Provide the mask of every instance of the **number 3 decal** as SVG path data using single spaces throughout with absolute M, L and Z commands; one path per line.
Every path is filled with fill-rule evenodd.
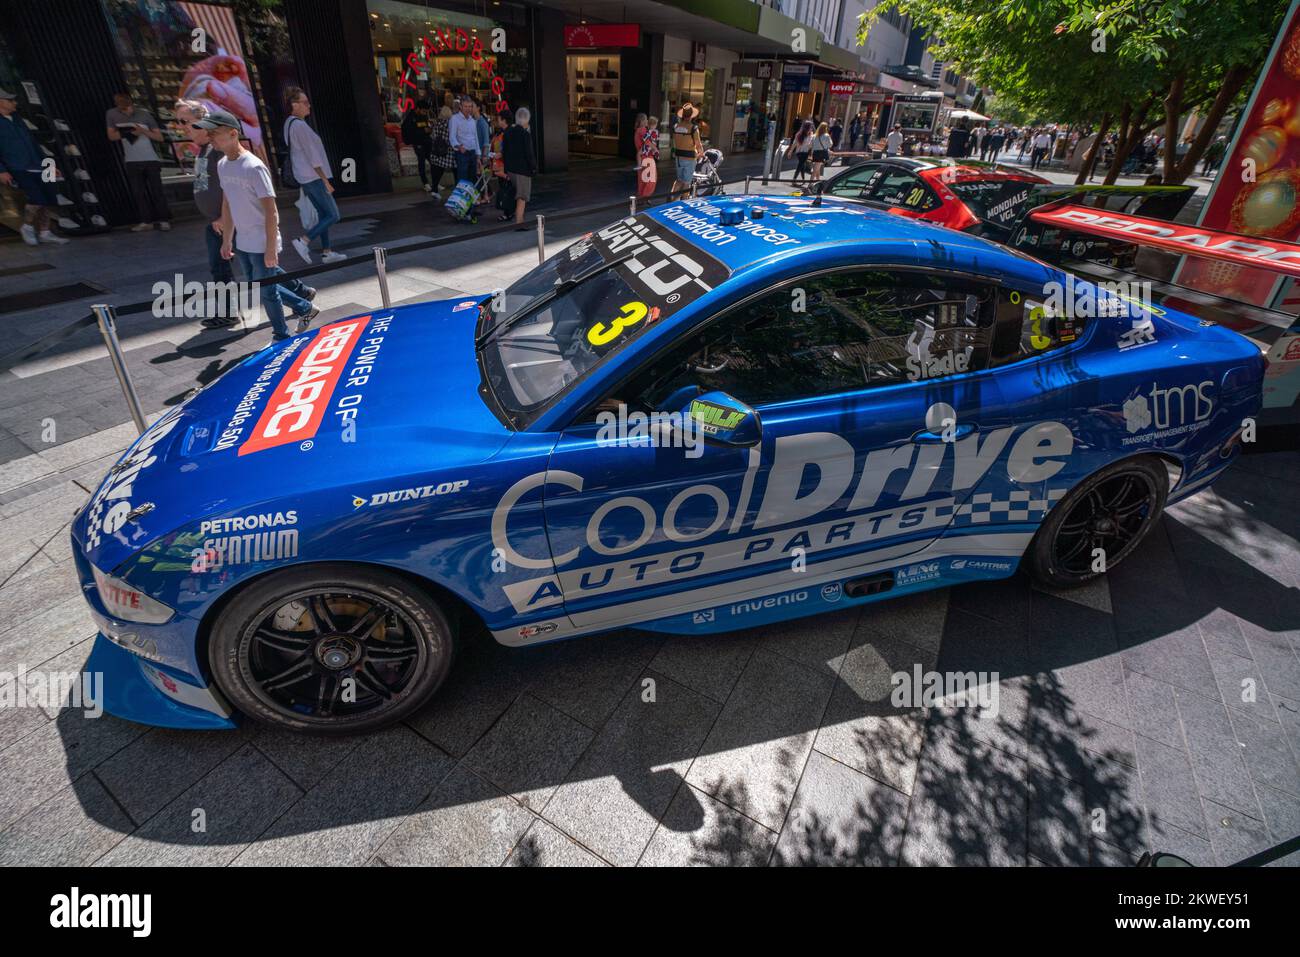
M 624 304 L 621 308 L 621 315 L 607 326 L 604 322 L 597 322 L 588 329 L 587 334 L 588 341 L 594 346 L 603 346 L 608 345 L 614 341 L 630 327 L 642 321 L 646 316 L 649 310 L 643 302 L 637 301 Z
M 1037 350 L 1042 350 L 1051 345 L 1051 337 L 1042 334 L 1041 322 L 1045 315 L 1044 308 L 1040 305 L 1034 307 L 1029 314 L 1031 322 L 1031 345 Z

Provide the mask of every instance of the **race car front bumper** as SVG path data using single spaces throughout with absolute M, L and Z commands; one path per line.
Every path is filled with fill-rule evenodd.
M 142 724 L 182 729 L 228 729 L 236 727 L 232 710 L 215 688 L 196 685 L 192 679 L 167 666 L 153 664 L 115 643 L 100 632 L 84 669 L 88 674 L 101 674 L 102 701 L 97 702 L 107 712 L 121 718 Z

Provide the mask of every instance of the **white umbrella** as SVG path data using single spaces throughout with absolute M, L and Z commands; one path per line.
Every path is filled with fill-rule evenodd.
M 952 110 L 948 116 L 952 119 L 966 119 L 978 121 L 986 121 L 991 118 L 968 109 Z

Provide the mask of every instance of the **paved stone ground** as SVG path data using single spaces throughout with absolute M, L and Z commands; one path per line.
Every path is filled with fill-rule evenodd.
M 722 636 L 670 637 L 630 631 L 516 652 L 471 634 L 447 686 L 417 718 L 378 735 L 334 741 L 256 729 L 200 734 L 150 729 L 65 708 L 0 708 L 0 862 L 29 864 L 152 863 L 504 864 L 867 863 L 1128 864 L 1148 847 L 1179 853 L 1200 864 L 1228 863 L 1300 833 L 1300 530 L 1295 510 L 1299 454 L 1248 456 L 1216 487 L 1171 510 L 1141 550 L 1103 581 L 1069 595 L 1035 591 L 1022 579 L 960 587 L 793 623 Z M 134 435 L 106 360 L 92 337 L 0 376 L 0 670 L 77 671 L 89 652 L 94 629 L 78 594 L 67 538 L 70 517 Z M 266 330 L 199 334 L 191 322 L 162 321 L 132 331 L 127 355 L 147 409 L 160 410 L 266 341 Z M 415 300 L 489 288 L 535 264 L 534 236 L 508 234 L 425 258 L 389 259 L 395 300 Z M 891 707 L 889 675 L 919 665 L 925 670 L 998 672 L 999 710 Z M 354 266 L 319 282 L 326 320 L 365 309 L 377 299 L 372 272 Z M 410 196 L 342 226 L 339 243 L 402 240 Z M 556 226 L 554 249 L 607 217 Z M 191 830 L 196 808 L 206 814 L 207 831 Z

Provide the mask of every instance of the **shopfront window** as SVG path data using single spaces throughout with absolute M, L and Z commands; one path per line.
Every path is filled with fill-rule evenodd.
M 229 111 L 241 120 L 249 148 L 266 162 L 268 157 L 264 118 L 259 108 L 256 88 L 232 6 L 224 4 L 159 0 L 108 0 L 106 6 L 129 92 L 137 106 L 153 114 L 167 139 L 156 148 L 164 165 L 164 181 L 189 175 L 194 147 L 174 125 L 173 106 L 177 99 L 195 99 L 212 109 Z
M 711 141 L 709 118 L 713 116 L 713 84 L 715 71 L 711 69 L 701 71 L 691 70 L 683 63 L 665 63 L 663 73 L 663 91 L 666 117 L 673 117 L 685 102 L 690 102 L 699 112 L 701 139 L 707 143 Z M 663 121 L 661 129 L 671 124 Z
M 622 81 L 621 56 L 617 54 L 597 53 L 567 56 L 569 112 L 568 134 L 570 155 L 612 156 L 618 154 L 620 130 L 620 85 Z
M 485 9 L 482 3 L 458 9 L 455 3 L 441 3 L 436 6 L 400 0 L 367 0 L 373 46 L 377 90 L 385 120 L 392 136 L 403 119 L 408 98 L 437 109 L 468 93 L 481 103 L 488 114 L 493 116 L 502 102 L 511 115 L 519 106 L 534 106 L 528 76 L 528 57 L 523 9 L 502 2 L 489 5 L 490 17 L 474 13 Z M 505 29 L 506 51 L 491 51 L 494 29 Z M 504 81 L 504 87 L 492 88 L 494 76 Z

